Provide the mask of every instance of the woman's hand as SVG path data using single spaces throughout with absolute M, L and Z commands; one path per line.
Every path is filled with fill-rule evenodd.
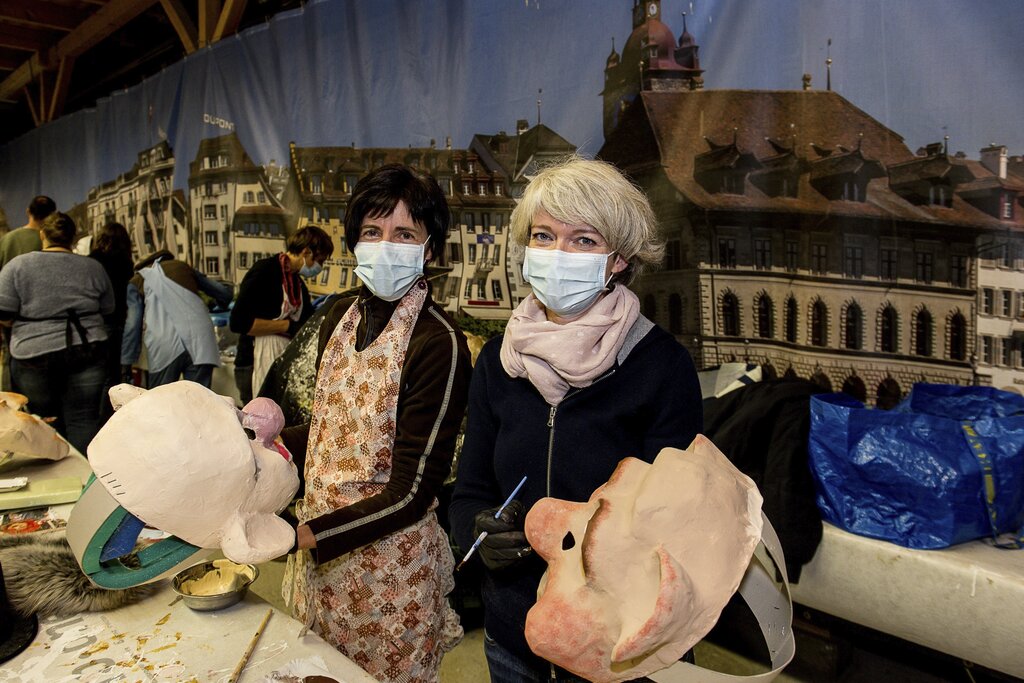
M 312 549 L 316 547 L 316 540 L 312 531 L 307 525 L 303 524 L 298 526 L 296 530 L 297 536 L 297 549 Z
M 504 509 L 498 508 L 482 511 L 475 516 L 473 534 L 478 535 L 483 532 L 487 532 L 477 551 L 480 558 L 486 567 L 493 571 L 505 569 L 520 563 L 532 554 L 532 550 L 523 530 L 524 509 L 520 500 L 512 500 Z

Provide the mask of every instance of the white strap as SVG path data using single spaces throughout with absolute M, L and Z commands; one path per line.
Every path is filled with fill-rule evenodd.
M 781 585 L 776 584 L 771 573 L 757 553 L 752 558 L 739 588 L 740 593 L 757 619 L 771 657 L 771 670 L 751 676 L 739 676 L 722 673 L 680 661 L 665 669 L 648 675 L 655 683 L 724 683 L 728 682 L 759 683 L 773 680 L 791 661 L 795 653 L 795 641 L 792 626 L 792 602 L 782 548 L 775 531 L 762 511 L 763 526 L 760 545 L 764 547 L 784 580 Z

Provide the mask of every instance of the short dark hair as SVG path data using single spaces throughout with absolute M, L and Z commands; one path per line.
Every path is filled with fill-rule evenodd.
M 334 246 L 330 236 L 322 229 L 314 225 L 307 225 L 299 230 L 288 239 L 286 247 L 289 253 L 297 255 L 309 247 L 315 261 L 322 262 L 333 254 Z
M 74 241 L 77 230 L 76 225 L 71 217 L 66 214 L 58 212 L 54 212 L 45 218 L 42 229 L 43 236 L 49 244 L 56 246 L 70 249 Z
M 131 259 L 132 246 L 130 237 L 125 227 L 118 222 L 110 221 L 105 224 L 97 231 L 94 242 L 92 246 L 93 251 L 105 253 L 122 253 L 127 254 Z
M 367 217 L 386 217 L 393 212 L 399 201 L 404 202 L 413 220 L 427 228 L 432 255 L 436 258 L 441 255 L 447 237 L 450 221 L 450 213 L 444 194 L 436 180 L 431 176 L 403 164 L 387 164 L 376 169 L 361 179 L 355 186 L 345 218 L 345 235 L 348 248 L 353 251 L 358 241 L 363 220 Z
M 40 221 L 45 219 L 56 211 L 56 205 L 53 199 L 46 196 L 40 195 L 33 198 L 28 207 L 28 212 L 31 217 Z

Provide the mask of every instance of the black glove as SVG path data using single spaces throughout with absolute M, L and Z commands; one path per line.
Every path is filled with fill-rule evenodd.
M 294 338 L 297 333 L 302 326 L 299 320 L 293 320 L 290 320 L 286 334 L 290 338 Z
M 523 529 L 524 511 L 522 502 L 514 500 L 505 507 L 497 518 L 498 507 L 482 511 L 475 516 L 474 525 L 474 535 L 478 537 L 484 531 L 488 534 L 477 549 L 477 553 L 486 567 L 492 571 L 506 569 L 521 562 L 533 553 Z

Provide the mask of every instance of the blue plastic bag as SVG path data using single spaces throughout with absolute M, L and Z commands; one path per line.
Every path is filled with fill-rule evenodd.
M 886 540 L 911 548 L 939 548 L 998 533 L 1016 532 L 1024 521 L 1024 397 L 987 387 L 916 384 L 908 397 L 892 411 L 870 409 L 843 393 L 812 396 L 809 463 L 817 485 L 817 502 L 825 520 L 852 533 Z M 990 459 L 989 489 L 976 451 Z

